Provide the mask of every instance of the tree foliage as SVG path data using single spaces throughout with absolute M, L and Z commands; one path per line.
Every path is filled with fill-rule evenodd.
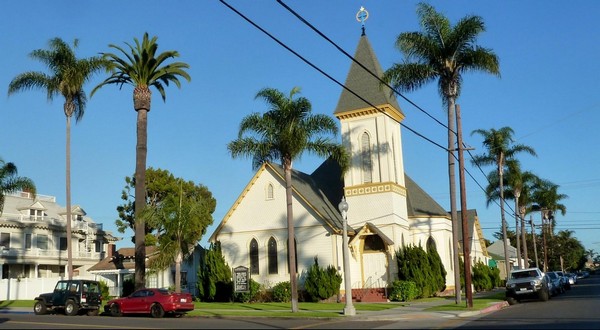
M 220 243 L 211 243 L 210 247 L 205 252 L 203 259 L 201 260 L 198 272 L 198 283 L 197 283 L 199 298 L 203 301 L 230 301 L 233 293 L 232 278 L 232 274 L 231 269 L 225 260 L 222 254 Z
M 15 164 L 11 162 L 7 163 L 2 159 L 0 157 L 0 215 L 2 214 L 4 205 L 5 197 L 6 194 L 14 193 L 20 191 L 26 191 L 31 193 L 35 196 L 36 192 L 36 188 L 34 182 L 30 179 L 26 177 L 22 177 L 18 176 L 18 172 L 17 168 Z

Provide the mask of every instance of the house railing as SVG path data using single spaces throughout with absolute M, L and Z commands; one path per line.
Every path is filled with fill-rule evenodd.
M 30 249 L 14 248 L 5 249 L 7 248 L 0 247 L 0 256 L 5 257 L 45 257 L 62 258 L 67 259 L 67 250 L 49 250 L 34 248 Z M 72 251 L 73 258 L 100 260 L 103 255 L 99 252 L 75 251 Z

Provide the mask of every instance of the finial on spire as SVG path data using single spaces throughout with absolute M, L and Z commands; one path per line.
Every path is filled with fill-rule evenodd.
M 356 17 L 357 21 L 358 21 L 361 23 L 362 27 L 362 34 L 364 37 L 365 33 L 365 21 L 368 19 L 369 15 L 368 11 L 362 6 L 361 6 L 360 10 L 357 12 Z

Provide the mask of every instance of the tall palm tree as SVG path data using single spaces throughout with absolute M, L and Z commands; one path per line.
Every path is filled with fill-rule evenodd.
M 295 237 L 292 204 L 292 167 L 293 161 L 301 156 L 305 151 L 323 157 L 330 157 L 339 163 L 342 169 L 342 174 L 347 169 L 349 162 L 349 157 L 346 151 L 341 145 L 330 140 L 327 135 L 337 135 L 338 127 L 333 119 L 325 115 L 317 114 L 311 114 L 311 104 L 307 98 L 295 96 L 300 92 L 300 87 L 294 87 L 287 96 L 274 88 L 264 88 L 257 93 L 256 97 L 264 100 L 269 108 L 264 114 L 254 113 L 247 116 L 242 119 L 237 139 L 228 144 L 228 149 L 234 159 L 239 156 L 253 157 L 253 168 L 256 169 L 266 162 L 280 160 L 284 171 L 286 190 L 288 241 L 288 249 L 292 303 L 292 312 L 298 312 L 297 278 Z
M 466 16 L 452 26 L 448 18 L 437 12 L 432 6 L 425 3 L 419 3 L 417 11 L 420 21 L 422 32 L 404 32 L 397 37 L 396 46 L 406 57 L 404 62 L 394 64 L 384 73 L 383 80 L 391 84 L 395 89 L 403 91 L 414 91 L 426 84 L 437 80 L 438 90 L 446 109 L 448 121 L 448 165 L 451 215 L 453 227 L 454 262 L 456 293 L 456 301 L 460 303 L 460 270 L 458 258 L 458 222 L 456 204 L 455 153 L 456 129 L 455 106 L 460 93 L 463 73 L 471 71 L 480 71 L 499 76 L 499 59 L 493 51 L 476 44 L 478 35 L 485 31 L 485 24 L 480 16 Z
M 74 40 L 72 48 L 60 38 L 54 38 L 49 41 L 49 49 L 38 49 L 30 53 L 31 58 L 41 62 L 47 66 L 50 73 L 29 71 L 18 75 L 9 83 L 8 95 L 21 91 L 33 89 L 41 89 L 46 91 L 47 98 L 50 102 L 57 96 L 61 95 L 65 100 L 63 108 L 66 119 L 66 182 L 67 260 L 67 268 L 68 278 L 72 280 L 72 238 L 71 219 L 72 215 L 71 204 L 70 133 L 71 123 L 71 117 L 75 115 L 76 123 L 83 119 L 87 98 L 82 86 L 97 72 L 105 68 L 108 63 L 100 57 L 94 57 L 78 59 L 74 51 L 78 45 L 78 39 Z
M 17 168 L 15 164 L 11 162 L 7 163 L 2 159 L 0 157 L 0 215 L 2 215 L 4 204 L 5 199 L 5 195 L 19 191 L 27 191 L 35 196 L 36 192 L 36 188 L 34 182 L 30 179 L 26 177 L 19 177 Z
M 516 154 L 524 152 L 535 156 L 535 152 L 531 147 L 520 144 L 513 144 L 513 137 L 514 131 L 509 127 L 503 127 L 497 130 L 493 128 L 489 130 L 479 129 L 473 131 L 471 135 L 478 134 L 483 137 L 483 146 L 487 149 L 487 153 L 474 156 L 472 160 L 473 164 L 478 166 L 487 165 L 496 165 L 498 176 L 502 227 L 506 275 L 507 277 L 510 272 L 507 238 L 507 226 L 505 218 L 505 214 L 504 205 L 505 201 L 504 194 L 504 169 L 507 161 L 515 159 Z
M 165 86 L 172 82 L 178 87 L 182 87 L 178 77 L 185 78 L 188 82 L 192 79 L 186 71 L 190 66 L 182 62 L 164 63 L 170 58 L 179 57 L 179 53 L 175 51 L 167 51 L 157 54 L 158 45 L 156 35 L 150 39 L 148 33 L 144 33 L 141 44 L 138 39 L 134 38 L 135 46 L 125 42 L 129 49 L 129 53 L 123 48 L 113 44 L 108 46 L 117 50 L 123 57 L 113 53 L 103 53 L 103 58 L 109 61 L 111 75 L 92 90 L 91 96 L 102 86 L 114 84 L 120 87 L 125 84 L 134 86 L 133 95 L 134 109 L 137 113 L 137 129 L 135 187 L 135 209 L 137 213 L 135 224 L 135 288 L 137 289 L 145 287 L 145 219 L 141 216 L 145 203 L 145 177 L 147 154 L 147 115 L 151 107 L 151 92 L 150 87 L 154 87 L 160 94 L 163 100 L 166 101 Z

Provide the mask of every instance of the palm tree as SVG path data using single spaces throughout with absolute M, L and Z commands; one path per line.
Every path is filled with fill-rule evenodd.
M 397 37 L 396 46 L 406 57 L 405 63 L 396 63 L 384 73 L 383 80 L 391 84 L 395 89 L 403 91 L 414 91 L 426 84 L 437 80 L 438 90 L 444 104 L 447 108 L 448 128 L 448 165 L 451 215 L 453 226 L 454 263 L 456 292 L 456 302 L 460 303 L 460 276 L 458 256 L 458 222 L 456 206 L 455 167 L 455 147 L 456 132 L 455 105 L 460 93 L 463 73 L 470 71 L 480 71 L 499 76 L 499 59 L 493 51 L 477 45 L 476 40 L 479 34 L 485 31 L 484 21 L 478 16 L 467 16 L 460 20 L 453 27 L 448 19 L 426 3 L 419 3 L 417 11 L 423 32 L 404 32 Z
M 234 159 L 239 156 L 253 157 L 253 168 L 256 169 L 266 162 L 280 160 L 284 171 L 286 190 L 288 241 L 288 249 L 292 303 L 292 312 L 298 312 L 298 302 L 295 240 L 292 203 L 292 163 L 306 151 L 322 157 L 330 157 L 339 163 L 343 174 L 349 165 L 349 157 L 345 149 L 340 145 L 325 137 L 327 135 L 337 135 L 338 127 L 333 119 L 325 115 L 317 114 L 311 114 L 311 103 L 304 97 L 295 97 L 300 91 L 300 87 L 294 87 L 287 97 L 281 92 L 272 88 L 265 88 L 256 93 L 256 98 L 264 99 L 270 109 L 265 114 L 255 113 L 251 114 L 242 119 L 237 139 L 228 144 L 228 149 Z
M 504 169 L 507 161 L 515 159 L 515 155 L 522 152 L 528 153 L 532 155 L 536 155 L 534 150 L 528 146 L 520 144 L 513 144 L 513 137 L 514 131 L 509 127 L 503 127 L 498 130 L 494 129 L 487 130 L 481 129 L 474 130 L 471 134 L 480 134 L 483 138 L 483 144 L 488 153 L 479 155 L 473 157 L 472 162 L 475 166 L 488 165 L 496 165 L 498 177 L 503 239 L 506 274 L 507 277 L 510 272 L 507 238 L 505 214 L 504 205 L 505 201 L 504 196 Z
M 191 78 L 185 70 L 189 68 L 188 64 L 181 62 L 176 62 L 169 64 L 164 64 L 168 59 L 179 57 L 179 53 L 175 51 L 168 51 L 157 54 L 158 45 L 156 36 L 150 39 L 146 32 L 141 43 L 134 37 L 135 47 L 127 43 L 130 53 L 116 45 L 110 43 L 109 47 L 118 50 L 123 57 L 110 53 L 103 53 L 103 57 L 110 62 L 110 70 L 112 74 L 92 90 L 91 95 L 104 85 L 115 84 L 122 88 L 123 83 L 134 86 L 133 95 L 134 109 L 137 113 L 137 133 L 135 183 L 135 209 L 137 213 L 135 229 L 135 289 L 145 288 L 145 221 L 141 214 L 145 205 L 145 177 L 147 153 L 147 115 L 151 107 L 151 87 L 157 88 L 164 102 L 166 97 L 164 86 L 168 86 L 171 81 L 178 87 L 182 87 L 178 77 L 182 77 L 189 82 Z
M 60 38 L 54 38 L 49 41 L 50 50 L 38 49 L 30 53 L 30 57 L 43 63 L 48 67 L 51 73 L 37 72 L 26 72 L 18 75 L 10 82 L 8 90 L 9 95 L 19 91 L 34 89 L 46 90 L 47 98 L 50 102 L 58 95 L 63 96 L 65 101 L 63 108 L 66 119 L 66 193 L 67 247 L 67 267 L 68 279 L 72 279 L 72 267 L 71 192 L 70 147 L 70 136 L 71 118 L 74 114 L 77 123 L 81 120 L 84 114 L 87 98 L 82 86 L 97 72 L 105 68 L 108 63 L 100 57 L 93 57 L 81 59 L 76 58 L 74 51 L 78 45 L 78 39 L 74 40 L 72 48 Z
M 0 215 L 2 214 L 5 200 L 5 195 L 19 191 L 27 191 L 35 196 L 36 192 L 36 188 L 34 182 L 30 179 L 26 177 L 19 177 L 17 168 L 15 164 L 11 162 L 7 163 L 2 159 L 0 157 Z

